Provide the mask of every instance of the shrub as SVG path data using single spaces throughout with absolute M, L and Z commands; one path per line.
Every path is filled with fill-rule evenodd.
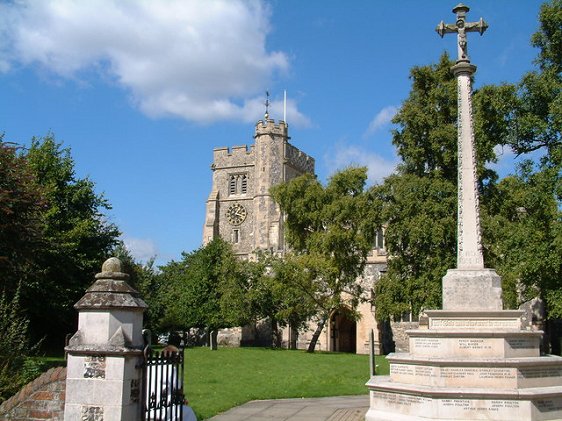
M 3 338 L 0 342 L 0 403 L 16 393 L 23 384 L 30 380 L 30 374 L 24 375 L 29 370 L 24 370 L 26 358 L 37 350 L 38 344 L 32 347 L 29 345 L 29 321 L 24 315 L 20 306 L 20 294 L 18 289 L 12 299 L 9 299 L 8 294 L 4 291 L 0 296 L 0 338 Z

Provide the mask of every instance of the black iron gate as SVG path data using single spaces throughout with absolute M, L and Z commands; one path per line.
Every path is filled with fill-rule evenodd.
M 184 351 L 182 347 L 181 349 L 167 347 L 160 352 L 156 352 L 148 345 L 145 349 L 144 356 L 143 379 L 142 410 L 142 421 L 181 421 L 183 416 L 183 407 L 185 400 L 183 389 L 184 367 Z

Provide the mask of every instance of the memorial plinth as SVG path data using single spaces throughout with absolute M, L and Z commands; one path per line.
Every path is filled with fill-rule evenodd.
M 436 310 L 426 312 L 429 319 L 428 328 L 409 331 L 410 353 L 389 354 L 390 376 L 373 376 L 367 384 L 371 394 L 370 409 L 366 416 L 366 421 L 384 421 L 445 420 L 449 421 L 488 420 L 512 421 L 517 420 L 562 420 L 562 358 L 555 356 L 540 356 L 539 345 L 542 332 L 521 329 L 521 311 L 456 311 Z
M 444 277 L 442 282 L 443 308 L 445 310 L 453 309 L 458 310 L 503 310 L 502 296 L 501 279 L 493 269 L 450 269 Z
M 388 358 L 390 365 L 390 376 L 373 376 L 367 384 L 371 394 L 371 405 L 365 419 L 369 421 L 404 421 L 439 420 L 446 421 L 493 420 L 511 421 L 520 420 L 538 421 L 562 420 L 562 358 L 555 356 L 540 356 L 539 345 L 542 332 L 521 329 L 521 311 L 515 310 L 489 311 L 457 311 L 435 310 L 426 312 L 429 319 L 428 328 L 408 331 L 411 352 L 390 354 Z
M 452 10 L 458 16 L 455 24 L 440 23 L 436 31 L 442 36 L 447 33 L 457 33 L 459 58 L 452 69 L 458 81 L 458 239 L 457 268 L 449 270 L 443 279 L 443 310 L 426 311 L 427 327 L 409 331 L 409 353 L 390 354 L 387 358 L 390 364 L 390 376 L 373 376 L 367 384 L 370 391 L 370 408 L 365 417 L 366 421 L 416 421 L 429 420 L 452 421 L 490 420 L 503 421 L 562 421 L 562 356 L 540 356 L 540 340 L 543 332 L 523 328 L 522 320 L 523 310 L 503 310 L 501 279 L 493 269 L 484 268 L 480 232 L 478 194 L 476 179 L 470 79 L 477 68 L 469 63 L 465 32 L 484 32 L 488 25 L 481 19 L 477 22 L 465 22 L 468 7 L 460 4 Z

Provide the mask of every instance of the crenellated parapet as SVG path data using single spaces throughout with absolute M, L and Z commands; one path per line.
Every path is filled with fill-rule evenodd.
M 315 160 L 313 158 L 292 145 L 288 144 L 286 146 L 286 159 L 288 164 L 296 170 L 303 173 L 309 173 L 314 174 L 315 164 Z
M 213 169 L 229 167 L 240 166 L 253 165 L 254 161 L 254 146 L 242 145 L 238 146 L 235 146 L 231 148 L 226 147 L 216 148 L 213 151 Z
M 286 123 L 281 120 L 276 124 L 274 120 L 270 119 L 258 121 L 255 127 L 255 133 L 254 138 L 258 138 L 259 136 L 266 135 L 276 137 L 282 137 L 289 140 L 288 133 L 288 127 Z

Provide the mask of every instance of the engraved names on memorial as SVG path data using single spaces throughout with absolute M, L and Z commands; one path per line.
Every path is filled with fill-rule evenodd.
M 504 319 L 460 319 L 431 319 L 431 328 L 437 329 L 446 328 L 444 329 L 453 328 L 458 329 L 469 328 L 494 329 L 498 328 L 515 329 L 519 329 L 521 324 L 520 320 Z
M 375 400 L 374 404 L 381 408 L 394 409 L 405 415 L 413 415 L 423 413 L 431 409 L 439 414 L 446 415 L 447 419 L 456 418 L 465 420 L 469 419 L 473 420 L 490 419 L 488 414 L 493 413 L 496 419 L 507 420 L 522 420 L 521 413 L 522 406 L 528 406 L 528 403 L 522 403 L 516 400 L 496 399 L 492 400 L 472 399 L 462 399 L 448 398 L 433 400 L 419 396 L 384 393 L 380 393 L 375 396 Z M 548 401 L 543 404 L 543 408 L 557 408 L 556 403 Z
M 511 367 L 470 367 L 466 366 L 462 367 L 456 366 L 427 366 L 408 364 L 397 364 L 391 363 L 390 368 L 393 378 L 404 383 L 418 384 L 428 386 L 437 386 L 444 387 L 453 386 L 476 387 L 504 387 L 508 388 L 517 387 L 518 378 L 520 378 L 517 368 Z

